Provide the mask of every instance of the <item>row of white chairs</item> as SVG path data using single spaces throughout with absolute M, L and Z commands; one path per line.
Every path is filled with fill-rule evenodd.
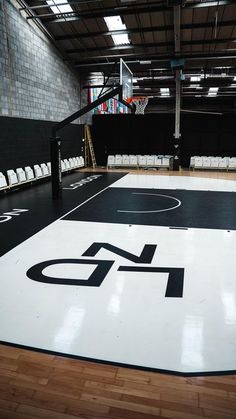
M 230 157 L 208 156 L 192 156 L 190 159 L 190 164 L 189 168 L 194 170 L 197 169 L 212 169 L 217 170 L 215 169 L 222 170 L 236 170 L 236 157 Z
M 169 168 L 170 164 L 170 158 L 173 156 L 165 155 L 121 155 L 115 154 L 117 155 L 109 155 L 107 159 L 107 167 L 135 167 L 139 168 L 140 167 L 163 168 Z
M 8 189 L 16 185 L 24 184 L 30 182 L 36 181 L 36 180 L 49 177 L 51 174 L 51 162 L 46 162 L 48 163 L 35 164 L 32 169 L 29 165 L 24 168 L 17 168 L 16 170 L 10 169 L 6 171 L 6 176 L 0 171 L 0 190 L 4 189 Z M 84 167 L 84 159 L 81 155 L 77 157 L 73 157 L 68 159 L 61 160 L 61 168 L 62 172 L 67 172 L 76 169 Z

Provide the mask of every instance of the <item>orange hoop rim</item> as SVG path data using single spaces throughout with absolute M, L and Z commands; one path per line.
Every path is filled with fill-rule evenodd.
M 126 99 L 126 102 L 131 103 L 136 101 L 137 100 L 147 100 L 150 98 L 147 96 L 134 96 L 136 97 L 131 97 Z

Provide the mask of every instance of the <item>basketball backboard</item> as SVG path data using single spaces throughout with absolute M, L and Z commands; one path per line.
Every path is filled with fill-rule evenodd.
M 121 57 L 120 62 L 120 83 L 122 86 L 122 98 L 125 102 L 128 99 L 133 97 L 133 74 L 127 65 Z

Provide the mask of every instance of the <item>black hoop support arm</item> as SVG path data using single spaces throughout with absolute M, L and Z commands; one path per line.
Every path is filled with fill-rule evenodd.
M 52 195 L 53 199 L 60 199 L 62 196 L 62 190 L 61 167 L 61 138 L 57 136 L 57 132 L 78 118 L 92 110 L 101 104 L 114 97 L 118 95 L 119 101 L 132 110 L 133 110 L 133 107 L 122 99 L 122 87 L 121 85 L 106 93 L 96 100 L 74 113 L 60 122 L 55 124 L 52 129 L 51 134 L 50 144 L 51 166 Z

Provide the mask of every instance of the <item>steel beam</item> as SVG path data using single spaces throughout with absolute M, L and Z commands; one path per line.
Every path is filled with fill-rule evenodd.
M 105 51 L 130 50 L 134 48 L 155 48 L 170 47 L 174 44 L 170 41 L 166 42 L 150 43 L 135 44 L 116 45 L 97 47 L 87 48 L 77 48 L 69 49 L 65 50 L 65 53 L 70 54 L 89 52 Z M 219 44 L 223 43 L 236 42 L 236 38 L 224 38 L 222 39 L 195 40 L 183 41 L 182 44 L 183 46 L 200 45 L 210 45 Z M 179 42 L 175 36 L 175 54 L 176 56 L 180 55 L 180 49 Z M 177 38 L 180 39 L 180 31 Z
M 120 6 L 112 8 L 105 8 L 95 9 L 88 11 L 75 11 L 67 13 L 60 13 L 54 14 L 53 12 L 41 14 L 34 16 L 28 17 L 28 19 L 35 19 L 39 18 L 47 22 L 52 22 L 56 23 L 65 22 L 67 18 L 73 18 L 73 20 L 87 19 L 119 15 L 123 16 L 127 15 L 149 13 L 169 11 L 170 7 L 167 6 L 165 2 L 158 2 L 154 4 L 146 4 L 145 6 L 136 4 L 136 6 L 134 7 L 126 5 L 127 6 Z M 220 1 L 196 2 L 185 3 L 185 9 L 194 8 L 217 7 L 236 4 L 236 0 L 218 0 Z
M 44 3 L 45 4 L 41 4 L 33 6 L 28 6 L 22 7 L 19 9 L 20 11 L 31 10 L 36 10 L 46 8 L 50 8 L 50 6 L 49 5 Z M 69 5 L 76 5 L 78 6 L 82 4 L 95 3 L 95 2 L 104 1 L 102 0 L 69 0 Z M 68 6 L 68 2 L 63 2 L 63 0 L 61 0 L 59 6 Z
M 164 62 L 169 62 L 170 60 L 175 58 L 174 54 L 159 54 L 154 55 L 144 54 L 140 56 L 135 53 L 131 53 L 127 54 L 122 54 L 122 57 L 127 57 L 126 62 L 128 64 L 140 64 L 140 61 L 146 60 L 152 62 L 147 64 L 150 70 L 152 65 L 158 64 Z M 205 53 L 201 52 L 191 53 L 184 53 L 180 56 L 187 61 L 221 60 L 225 60 L 227 59 L 232 60 L 236 60 L 236 51 L 230 52 L 223 51 L 216 53 Z M 110 55 L 102 56 L 90 57 L 90 60 L 73 62 L 73 60 L 68 60 L 69 63 L 70 61 L 76 68 L 97 67 L 114 65 L 115 61 L 102 61 L 96 62 L 91 60 L 95 60 L 102 59 L 104 60 L 109 58 L 113 60 L 120 57 L 120 54 L 116 55 Z M 202 69 L 203 64 L 199 65 Z M 141 66 L 144 68 L 144 65 Z
M 69 34 L 56 36 L 53 38 L 57 41 L 61 41 L 73 39 L 81 39 L 112 36 L 115 35 L 129 34 L 131 35 L 137 33 L 165 32 L 174 30 L 174 25 L 167 25 L 163 26 L 159 26 L 147 27 L 127 29 L 121 30 L 107 31 L 80 33 Z M 195 29 L 214 28 L 214 22 L 199 22 L 201 23 L 183 24 L 180 27 L 181 30 L 191 29 Z M 236 26 L 236 20 L 229 20 L 227 21 L 218 22 L 217 25 L 219 27 L 223 27 Z
M 174 46 L 175 54 L 176 56 L 180 55 L 181 50 L 180 49 L 180 6 L 176 6 L 173 8 L 174 16 Z

